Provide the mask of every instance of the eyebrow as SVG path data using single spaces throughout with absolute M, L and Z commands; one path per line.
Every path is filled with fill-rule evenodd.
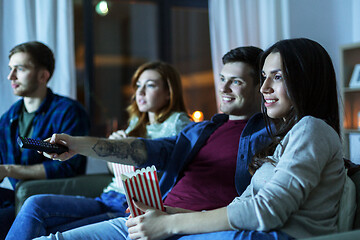
M 283 70 L 279 69 L 276 69 L 274 70 L 273 70 L 269 73 L 276 73 Z
M 18 67 L 29 67 L 29 65 L 25 64 L 18 64 L 11 66 L 12 65 L 7 65 L 11 68 L 12 66 L 13 68 Z
M 158 78 L 160 79 L 148 79 L 144 80 L 144 82 L 153 81 L 160 81 L 163 79 Z M 140 80 L 136 81 L 139 82 L 139 81 Z
M 147 84 L 148 82 L 152 82 L 157 83 L 163 79 L 146 79 L 148 80 L 144 80 L 143 84 Z M 140 83 L 139 79 L 138 81 L 137 79 L 136 84 Z
M 237 76 L 230 76 L 232 77 L 228 77 L 228 79 L 232 79 L 236 78 L 243 79 L 243 77 Z M 218 75 L 221 77 L 226 77 L 224 75 L 220 74 Z

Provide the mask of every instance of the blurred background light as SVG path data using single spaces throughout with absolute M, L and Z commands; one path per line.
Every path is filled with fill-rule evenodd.
M 192 117 L 195 122 L 199 122 L 204 120 L 204 116 L 202 112 L 200 111 L 194 111 L 192 115 Z
M 107 1 L 101 1 L 96 5 L 95 9 L 98 14 L 102 16 L 103 16 L 107 15 L 109 11 L 108 6 L 108 5 Z

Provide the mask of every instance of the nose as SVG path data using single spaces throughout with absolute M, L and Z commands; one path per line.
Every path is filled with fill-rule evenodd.
M 140 95 L 145 95 L 145 86 L 139 86 L 137 90 L 137 93 Z
M 269 93 L 273 91 L 271 87 L 270 80 L 271 80 L 268 76 L 263 82 L 263 83 L 260 89 L 260 92 L 263 94 Z
M 9 81 L 10 80 L 15 80 L 16 78 L 16 71 L 15 73 L 16 69 L 11 69 L 10 72 L 7 77 Z
M 231 81 L 221 81 L 219 85 L 220 85 L 219 88 L 220 86 L 220 91 L 225 93 L 227 92 L 231 92 L 231 88 L 230 87 Z

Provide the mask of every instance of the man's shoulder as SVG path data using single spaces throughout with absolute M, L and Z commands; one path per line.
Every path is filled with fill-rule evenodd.
M 57 94 L 53 94 L 53 96 L 51 100 L 51 104 L 62 108 L 77 108 L 83 110 L 84 110 L 84 108 L 80 102 L 76 100 L 72 99 L 69 97 Z
M 258 112 L 254 114 L 249 118 L 249 121 L 264 121 L 264 117 L 263 113 L 259 112 Z
M 19 100 L 18 100 L 10 106 L 10 108 L 5 112 L 1 115 L 1 120 L 9 118 L 12 118 L 18 115 L 20 109 L 22 105 L 22 99 L 21 99 Z
M 225 123 L 228 119 L 228 115 L 224 114 L 216 114 L 210 119 L 212 120 L 206 120 L 199 122 L 192 122 L 187 125 L 183 130 L 182 132 L 186 134 L 200 134 L 205 128 L 209 130 L 214 129 Z
M 243 136 L 250 135 L 268 135 L 264 118 L 262 113 L 256 113 L 249 119 L 243 131 Z
M 51 100 L 56 101 L 60 101 L 70 104 L 76 104 L 80 103 L 78 101 L 66 96 L 53 93 L 53 99 Z
M 89 122 L 89 118 L 88 114 L 81 104 L 75 100 L 71 99 L 67 97 L 50 92 L 47 97 L 44 103 L 40 107 L 38 111 L 38 116 L 45 116 L 52 119 L 60 122 L 66 119 L 69 121 L 76 119 L 80 121 L 85 121 Z
M 220 122 L 225 122 L 229 119 L 229 115 L 228 115 L 224 113 L 215 113 L 217 114 L 213 115 L 210 121 L 213 122 L 220 123 L 218 122 L 222 123 Z

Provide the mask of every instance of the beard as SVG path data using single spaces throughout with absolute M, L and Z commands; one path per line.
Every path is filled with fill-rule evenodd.
M 37 74 L 33 74 L 35 75 L 25 81 L 21 81 L 17 83 L 18 85 L 17 87 L 13 89 L 13 91 L 14 95 L 22 97 L 33 97 L 34 95 L 37 91 L 39 87 L 39 84 L 37 78 Z

